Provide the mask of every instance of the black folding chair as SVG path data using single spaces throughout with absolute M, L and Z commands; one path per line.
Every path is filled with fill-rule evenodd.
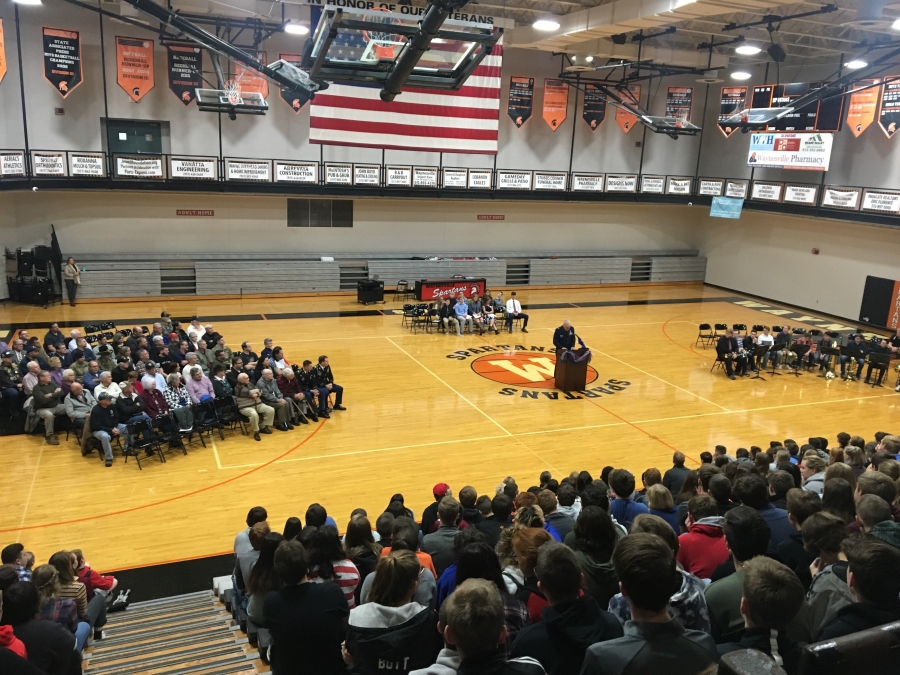
M 159 434 L 162 440 L 168 442 L 170 447 L 179 447 L 185 456 L 187 453 L 186 448 L 178 431 L 178 425 L 171 413 L 157 417 L 151 421 L 152 426 L 155 432 Z
M 242 435 L 247 435 L 246 426 L 247 420 L 239 411 L 235 397 L 230 396 L 228 397 L 215 399 L 214 404 L 216 414 L 218 419 L 222 426 L 229 425 L 230 430 L 234 431 L 236 426 L 240 428 Z
M 695 347 L 699 342 L 704 342 L 704 347 L 708 347 L 715 339 L 715 335 L 712 331 L 712 326 L 708 323 L 700 323 L 698 329 L 698 335 L 695 343 Z
M 223 425 L 218 419 L 213 399 L 190 406 L 194 417 L 194 430 L 200 434 L 202 442 L 202 433 L 207 432 L 211 435 L 214 429 L 218 429 L 221 439 L 224 440 Z
M 138 422 L 126 425 L 126 430 L 127 434 L 130 439 L 130 448 L 123 451 L 126 465 L 129 457 L 134 457 L 139 467 L 141 471 L 140 451 L 144 450 L 150 454 L 157 453 L 161 463 L 165 463 L 165 459 L 159 442 L 159 438 L 155 432 L 151 421 L 141 420 Z

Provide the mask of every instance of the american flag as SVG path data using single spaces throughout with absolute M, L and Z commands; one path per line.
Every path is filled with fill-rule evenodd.
M 380 100 L 380 86 L 334 84 L 314 97 L 310 110 L 310 143 L 409 150 L 490 154 L 497 154 L 502 54 L 502 46 L 498 44 L 481 62 L 459 91 L 407 88 L 392 102 L 386 103 Z M 448 68 L 458 61 L 470 44 L 448 40 L 441 42 L 435 41 L 419 62 L 418 68 Z M 356 31 L 339 31 L 329 51 L 330 60 L 359 61 L 368 44 Z

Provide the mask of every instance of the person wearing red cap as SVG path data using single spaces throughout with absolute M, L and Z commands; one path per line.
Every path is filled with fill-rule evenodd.
M 452 492 L 449 486 L 445 483 L 439 483 L 434 486 L 433 490 L 434 502 L 425 508 L 422 516 L 421 527 L 423 535 L 431 534 L 436 529 L 435 526 L 438 520 L 438 507 L 439 503 L 444 496 L 452 496 Z

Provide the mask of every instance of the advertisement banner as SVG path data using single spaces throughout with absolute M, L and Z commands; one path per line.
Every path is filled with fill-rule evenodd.
M 43 27 L 43 74 L 45 79 L 52 84 L 58 93 L 65 99 L 83 80 L 81 58 L 80 32 Z
M 199 47 L 188 45 L 167 45 L 167 76 L 169 88 L 185 106 L 191 104 L 196 96 L 195 90 L 204 86 L 202 79 L 202 51 Z
M 834 135 L 826 133 L 752 133 L 747 165 L 752 167 L 828 171 Z
M 732 127 L 723 123 L 730 117 L 744 110 L 746 106 L 746 102 L 748 90 L 748 86 L 733 86 L 731 87 L 723 87 L 721 91 L 720 107 L 718 119 L 718 126 L 720 130 L 726 138 L 730 137 L 737 129 L 737 127 Z
M 617 106 L 615 116 L 616 122 L 626 134 L 635 126 L 638 120 L 637 115 L 633 114 Z M 623 98 L 630 103 L 637 106 L 639 104 L 641 93 L 641 85 L 629 85 L 626 89 L 620 92 Z
M 139 102 L 143 96 L 155 86 L 154 65 L 154 41 L 134 38 L 116 36 L 116 45 L 117 84 L 125 91 L 134 102 Z
M 298 114 L 306 104 L 308 100 L 301 101 L 299 97 L 293 92 L 283 87 L 280 87 L 280 98 L 284 101 L 291 107 L 295 114 Z M 299 68 L 302 61 L 302 55 L 298 54 L 279 53 L 279 59 L 297 66 Z
M 596 130 L 605 119 L 607 102 L 605 97 L 596 85 L 586 84 L 584 89 L 583 116 L 584 121 L 587 122 L 592 131 Z
M 534 78 L 512 76 L 510 79 L 510 85 L 508 99 L 508 115 L 512 120 L 517 128 L 521 128 L 530 118 L 532 114 L 533 104 Z
M 886 136 L 890 139 L 900 128 L 900 76 L 892 76 L 884 78 L 881 94 L 878 117 L 879 124 Z
M 735 219 L 739 219 L 741 215 L 744 200 L 742 199 L 719 196 L 714 196 L 712 200 L 709 216 L 713 217 Z
M 567 114 L 568 89 L 569 85 L 561 80 L 551 79 L 545 79 L 544 84 L 543 113 L 543 118 L 553 131 L 556 131 L 566 118 Z
M 867 79 L 852 83 L 850 90 L 855 92 L 850 95 L 846 121 L 851 131 L 855 137 L 859 137 L 874 121 L 877 107 L 881 92 L 880 79 Z

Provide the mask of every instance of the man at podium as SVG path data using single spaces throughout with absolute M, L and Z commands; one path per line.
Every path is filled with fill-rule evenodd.
M 557 354 L 556 368 L 558 369 L 560 361 L 560 350 L 572 350 L 575 346 L 575 332 L 570 320 L 565 320 L 563 324 L 554 331 L 553 343 Z

